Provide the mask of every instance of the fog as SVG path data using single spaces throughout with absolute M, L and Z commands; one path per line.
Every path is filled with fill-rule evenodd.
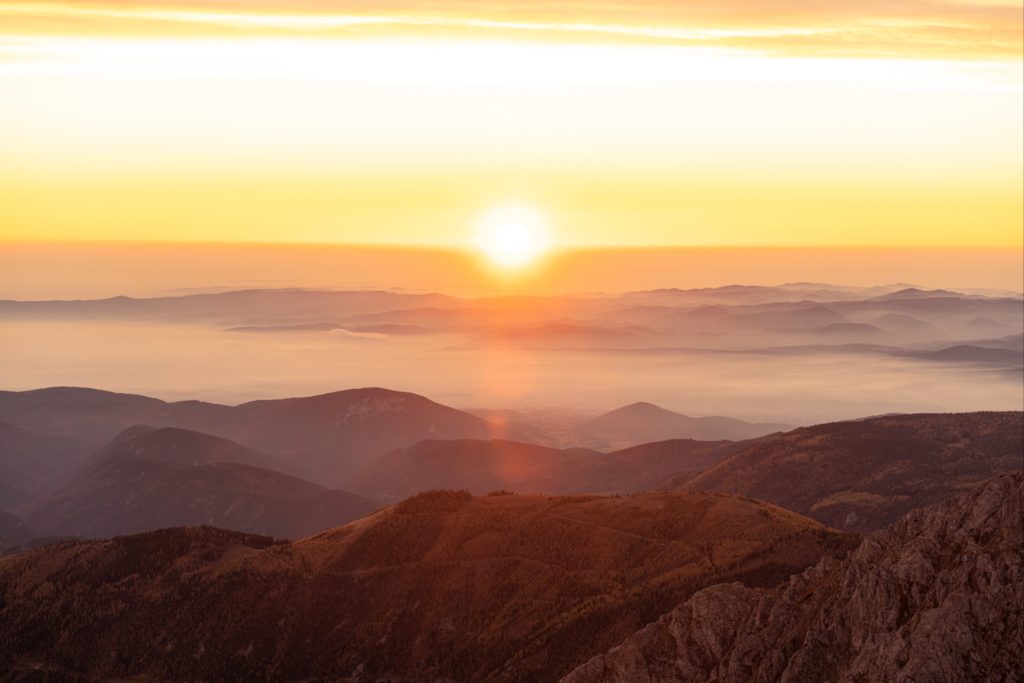
M 458 408 L 514 408 L 565 407 L 604 410 L 642 399 L 692 415 L 724 414 L 744 419 L 804 424 L 891 412 L 1020 410 L 1024 401 L 1020 370 L 986 365 L 950 363 L 836 351 L 754 352 L 544 349 L 504 344 L 466 344 L 466 336 L 452 333 L 401 336 L 350 334 L 318 331 L 277 334 L 247 334 L 199 324 L 128 321 L 15 321 L 4 321 L 0 344 L 0 372 L 5 390 L 20 390 L 51 386 L 83 386 L 150 395 L 169 400 L 196 399 L 233 404 L 253 399 L 307 395 L 354 387 L 377 386 L 416 392 Z

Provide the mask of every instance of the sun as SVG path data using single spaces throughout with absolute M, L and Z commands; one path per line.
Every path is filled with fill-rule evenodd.
M 478 228 L 478 247 L 494 264 L 507 268 L 515 268 L 527 265 L 538 259 L 550 247 L 550 239 L 543 216 L 537 211 L 529 207 L 521 206 L 504 206 L 490 210 L 481 219 Z

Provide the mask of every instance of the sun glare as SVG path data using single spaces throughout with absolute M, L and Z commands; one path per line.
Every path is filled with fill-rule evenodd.
M 495 264 L 508 268 L 521 267 L 534 261 L 550 247 L 550 240 L 543 217 L 536 211 L 527 207 L 516 206 L 493 209 L 484 216 L 479 224 L 478 245 L 482 252 Z

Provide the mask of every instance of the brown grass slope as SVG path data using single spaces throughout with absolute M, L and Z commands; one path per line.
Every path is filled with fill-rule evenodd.
M 975 413 L 901 415 L 819 425 L 758 439 L 743 446 L 734 454 L 695 477 L 675 481 L 678 487 L 741 494 L 770 502 L 808 516 L 830 526 L 852 532 L 871 531 L 891 523 L 910 510 L 946 499 L 994 476 L 1024 467 L 1024 412 L 979 412 Z
M 472 496 L 464 492 L 424 493 L 347 526 L 291 544 L 206 528 L 173 529 L 104 541 L 67 543 L 0 559 L 0 660 L 18 663 L 18 670 L 64 679 L 76 675 L 97 679 L 140 676 L 143 680 L 494 680 L 551 681 L 617 642 L 701 588 L 724 580 L 766 586 L 852 545 L 852 539 L 773 506 L 733 496 L 670 493 L 617 497 Z
M 564 679 L 564 683 L 631 683 L 635 681 L 677 681 L 726 683 L 908 681 L 923 683 L 1007 682 L 1024 680 L 1024 488 L 1024 471 L 997 478 L 946 502 L 914 511 L 887 529 L 868 537 L 847 558 L 830 557 L 772 590 L 746 587 L 737 583 L 717 585 L 701 591 L 603 656 L 593 658 Z

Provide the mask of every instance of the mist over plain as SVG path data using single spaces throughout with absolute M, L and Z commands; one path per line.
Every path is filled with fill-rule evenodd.
M 418 393 L 461 408 L 569 410 L 588 415 L 640 400 L 692 415 L 725 415 L 750 420 L 805 424 L 884 413 L 1019 409 L 1022 403 L 1022 303 L 1019 297 L 888 287 L 800 286 L 652 290 L 616 295 L 524 297 L 508 296 L 470 297 L 385 291 L 259 290 L 141 299 L 0 303 L 2 369 L 7 390 L 70 385 L 152 395 L 171 400 L 196 399 L 234 404 L 253 399 L 317 394 L 350 387 L 381 386 Z

